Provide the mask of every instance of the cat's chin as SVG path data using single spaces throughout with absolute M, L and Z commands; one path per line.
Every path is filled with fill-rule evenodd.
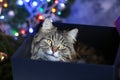
M 46 56 L 47 60 L 52 61 L 61 61 L 59 58 L 54 56 L 55 55 L 46 54 Z

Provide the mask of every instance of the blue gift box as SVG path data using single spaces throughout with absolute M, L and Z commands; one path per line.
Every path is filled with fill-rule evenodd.
M 49 61 L 45 61 L 31 60 L 30 57 L 30 50 L 31 44 L 33 37 L 31 36 L 25 40 L 23 44 L 21 46 L 12 57 L 11 59 L 12 65 L 13 79 L 16 80 L 113 80 L 117 79 L 117 68 L 120 62 L 120 42 L 120 38 L 116 29 L 117 28 L 112 27 L 96 26 L 81 25 L 73 24 L 57 23 L 53 24 L 58 27 L 59 30 L 68 30 L 74 28 L 78 28 L 79 30 L 78 37 L 77 35 L 77 40 L 95 47 L 103 52 L 103 54 L 107 62 L 106 64 L 95 64 L 79 63 L 71 62 L 73 63 L 55 62 Z M 36 31 L 38 30 L 37 28 Z M 41 26 L 40 24 L 39 26 Z

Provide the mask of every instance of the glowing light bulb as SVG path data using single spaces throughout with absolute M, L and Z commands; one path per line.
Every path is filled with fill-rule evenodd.
M 30 2 L 30 0 L 25 0 L 26 2 Z
M 51 2 L 51 0 L 47 0 L 47 2 Z
M 23 5 L 23 1 L 21 0 L 17 0 L 17 5 L 22 6 Z
M 2 14 L 2 16 L 0 16 L 0 19 L 4 19 L 5 18 Z
M 11 9 L 8 13 L 8 15 L 12 17 L 15 16 L 14 10 L 13 12 Z
M 29 28 L 29 33 L 33 33 L 33 28 Z
M 33 1 L 32 5 L 35 7 L 39 4 L 35 1 Z
M 61 8 L 65 8 L 65 4 L 64 3 L 60 3 Z
M 19 33 L 15 30 L 14 29 L 13 33 L 15 36 L 19 36 Z
M 7 59 L 7 54 L 2 52 L 0 52 L 0 62 L 4 61 L 4 59 Z
M 3 0 L 0 0 L 0 2 L 3 2 Z
M 45 18 L 41 15 L 38 15 L 37 19 L 39 20 L 43 20 Z
M 15 36 L 19 36 L 19 32 L 18 34 L 16 31 Z
M 2 62 L 5 58 L 3 55 L 1 58 L 1 60 Z
M 54 20 L 50 19 L 51 22 L 54 22 L 52 21 Z
M 7 8 L 8 6 L 7 2 L 6 4 L 5 2 L 3 5 L 4 8 Z
M 19 32 L 22 32 L 20 33 L 24 35 L 26 33 L 25 29 L 23 29 Z
M 41 6 L 39 10 L 41 12 L 43 12 L 43 8 Z
M 58 0 L 55 0 L 54 3 L 57 4 L 58 4 Z
M 55 13 L 56 12 L 56 8 L 52 8 L 52 12 Z
M 61 12 L 59 11 L 56 13 L 59 15 L 61 15 Z

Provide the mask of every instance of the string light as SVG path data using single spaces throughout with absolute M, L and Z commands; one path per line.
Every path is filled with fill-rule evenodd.
M 13 10 L 10 10 L 8 13 L 8 15 L 12 17 L 16 15 L 15 14 Z
M 15 36 L 19 36 L 19 33 L 14 30 L 13 33 Z
M 4 60 L 5 57 L 3 55 L 1 58 L 1 61 Z
M 25 0 L 26 2 L 30 2 L 30 0 Z
M 0 62 L 2 62 L 6 57 L 7 59 L 7 54 L 6 54 L 2 52 L 0 52 Z
M 8 6 L 7 2 L 6 4 L 5 2 L 3 5 L 4 8 L 7 8 Z
M 52 21 L 54 20 L 50 19 L 51 22 L 54 22 Z
M 60 15 L 61 15 L 61 11 L 58 11 L 57 14 Z
M 0 19 L 3 19 L 6 18 L 2 15 L 1 14 Z
M 3 2 L 3 0 L 0 0 L 0 2 Z
M 17 32 L 13 35 L 18 36 L 19 36 L 19 32 L 18 34 Z
M 58 4 L 58 0 L 55 0 L 54 3 L 57 4 Z
M 35 15 L 35 17 L 39 23 L 40 20 L 42 20 L 47 17 L 50 17 L 51 15 L 51 18 L 55 18 L 52 20 L 57 21 L 61 19 L 58 17 L 62 17 L 59 15 L 61 15 L 61 11 L 67 6 L 64 4 L 68 4 L 65 2 L 68 0 L 16 0 L 20 2 L 19 3 L 23 4 L 21 3 L 23 3 L 25 7 L 28 11 L 30 15 L 31 19 L 33 15 L 34 17 Z M 43 14 L 38 16 L 37 15 L 37 14 Z M 52 16 L 53 14 L 53 12 L 55 16 Z
M 39 4 L 35 1 L 33 1 L 32 5 L 35 7 Z
M 25 33 L 26 35 L 26 30 L 24 29 L 23 29 L 19 32 L 24 35 Z
M 47 2 L 51 2 L 51 0 L 47 0 Z
M 61 8 L 65 8 L 65 4 L 64 3 L 60 3 Z
M 52 8 L 52 12 L 55 13 L 56 12 L 56 8 Z
M 39 10 L 41 12 L 43 12 L 43 8 L 41 6 Z
M 29 33 L 33 33 L 33 28 L 29 28 Z
M 17 0 L 17 5 L 22 6 L 23 5 L 23 1 L 21 0 Z
M 39 20 L 39 21 L 44 19 L 45 18 L 41 15 L 38 15 L 37 19 Z

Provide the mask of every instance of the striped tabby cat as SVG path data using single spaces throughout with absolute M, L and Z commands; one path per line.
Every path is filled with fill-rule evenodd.
M 75 43 L 77 34 L 78 33 L 78 29 L 73 29 L 68 32 L 59 32 L 56 27 L 55 28 L 47 17 L 43 23 L 43 24 L 39 31 L 34 37 L 34 38 L 32 42 L 31 53 L 32 53 L 31 55 L 31 59 L 35 60 L 39 60 L 43 59 L 41 60 L 57 61 L 69 62 L 74 60 L 76 56 L 76 52 L 75 52 L 73 44 Z
M 32 42 L 31 53 L 32 53 L 31 55 L 31 59 L 36 60 L 44 60 L 55 61 L 72 62 L 89 63 L 93 63 L 100 64 L 104 63 L 104 59 L 103 56 L 97 55 L 98 53 L 93 47 L 89 47 L 89 46 L 79 42 L 78 40 L 76 43 L 76 38 L 78 31 L 78 29 L 73 29 L 68 32 L 59 32 L 56 27 L 53 26 L 49 19 L 45 19 L 45 21 L 44 21 L 42 26 L 39 31 L 34 37 Z

